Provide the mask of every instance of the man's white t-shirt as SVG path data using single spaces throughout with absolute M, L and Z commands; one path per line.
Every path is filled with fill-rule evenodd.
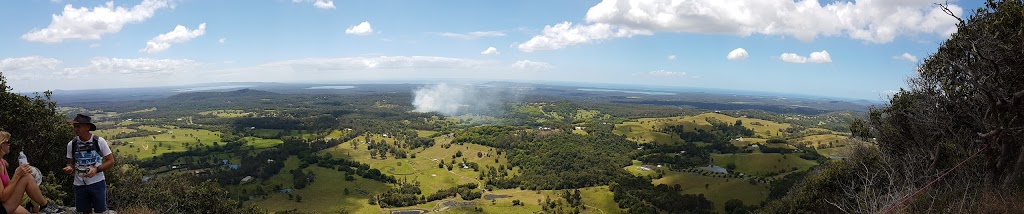
M 73 159 L 74 163 L 73 168 L 76 168 L 73 174 L 75 178 L 74 181 L 74 185 L 79 186 L 93 184 L 105 180 L 104 172 L 98 172 L 92 177 L 85 177 L 78 173 L 79 168 L 90 166 L 98 168 L 102 163 L 102 158 L 112 153 L 106 140 L 101 137 L 96 137 L 98 149 L 87 151 L 80 150 L 77 154 L 73 154 L 73 147 L 78 140 L 76 135 L 76 140 L 72 140 L 67 145 L 67 153 L 66 158 Z M 90 136 L 86 141 L 79 141 L 79 144 L 89 144 L 94 139 Z

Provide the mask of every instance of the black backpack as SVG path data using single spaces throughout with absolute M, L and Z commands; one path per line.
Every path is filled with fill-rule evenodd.
M 72 153 L 77 153 L 81 151 L 97 151 L 99 150 L 98 143 L 98 136 L 96 135 L 92 135 L 92 140 L 88 142 L 84 142 L 87 144 L 80 146 L 79 142 L 82 142 L 77 136 L 73 138 Z

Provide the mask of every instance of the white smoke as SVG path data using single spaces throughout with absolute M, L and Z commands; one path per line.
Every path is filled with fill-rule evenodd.
M 455 115 L 468 106 L 468 102 L 475 96 L 475 92 L 472 87 L 466 86 L 455 86 L 441 83 L 427 87 L 422 87 L 414 91 L 415 97 L 412 104 L 416 107 L 414 111 L 423 113 L 430 112 L 437 112 L 446 115 Z

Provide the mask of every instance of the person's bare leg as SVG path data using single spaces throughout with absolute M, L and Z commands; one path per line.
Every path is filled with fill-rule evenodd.
M 12 208 L 6 211 L 16 211 L 16 209 L 20 207 L 21 200 L 20 199 L 24 194 L 26 183 L 29 179 L 21 179 L 15 184 L 11 184 L 5 188 L 12 188 L 10 198 L 9 200 L 3 202 L 5 208 Z
M 4 201 L 2 204 L 2 208 L 8 213 L 12 213 L 16 212 L 19 207 L 20 209 L 20 205 L 18 205 L 18 202 L 20 202 L 20 200 L 7 200 L 9 201 Z
M 16 208 L 14 212 L 11 213 L 13 214 L 30 214 L 30 212 L 23 207 L 20 206 Z
M 42 207 L 42 206 L 47 204 L 47 199 L 43 196 L 39 187 L 33 179 L 23 179 L 23 181 L 27 181 L 26 183 L 26 187 L 25 191 L 32 200 L 32 201 L 36 203 L 37 207 Z

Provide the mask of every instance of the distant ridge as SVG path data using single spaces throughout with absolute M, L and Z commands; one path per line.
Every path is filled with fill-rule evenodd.
M 264 96 L 279 95 L 278 93 L 270 92 L 269 91 L 255 90 L 246 88 L 238 90 L 223 92 L 195 92 L 183 93 L 171 96 L 166 99 L 171 100 L 199 100 L 217 98 L 246 97 L 257 96 Z

